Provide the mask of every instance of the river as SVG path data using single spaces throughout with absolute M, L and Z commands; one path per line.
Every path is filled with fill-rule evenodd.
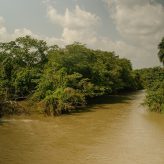
M 112 97 L 112 96 L 105 97 L 97 100 L 95 105 L 90 105 L 86 111 L 54 118 L 26 117 L 17 117 L 9 119 L 2 119 L 0 122 L 0 164 L 164 164 L 164 115 L 156 113 L 148 112 L 141 104 L 144 98 L 144 91 L 140 91 L 134 93 Z

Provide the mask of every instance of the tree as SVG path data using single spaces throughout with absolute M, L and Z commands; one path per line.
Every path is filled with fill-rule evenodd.
M 158 55 L 160 61 L 164 66 L 164 36 L 163 38 L 159 44 L 158 47 L 159 50 Z
M 3 99 L 6 101 L 29 99 L 33 100 L 34 104 L 40 103 L 40 105 L 44 105 L 40 109 L 48 114 L 59 114 L 73 110 L 85 105 L 85 104 L 89 98 L 106 94 L 118 93 L 121 90 L 127 90 L 136 89 L 138 82 L 135 84 L 136 78 L 139 82 L 139 78 L 133 73 L 131 64 L 129 60 L 120 58 L 113 52 L 108 52 L 106 51 L 89 49 L 83 44 L 76 42 L 63 48 L 61 48 L 56 45 L 50 46 L 49 47 L 45 41 L 35 39 L 29 36 L 20 37 L 13 41 L 6 43 L 0 43 L 0 107 L 3 103 Z
M 5 100 L 9 100 L 16 99 L 20 97 L 25 97 L 32 93 L 34 90 L 37 84 L 37 82 L 41 75 L 45 64 L 47 61 L 47 54 L 49 50 L 46 42 L 42 40 L 40 40 L 34 39 L 29 36 L 24 36 L 26 37 L 20 37 L 18 38 L 14 41 L 3 43 L 0 42 L 0 70 L 1 68 L 0 75 L 0 85 L 3 90 L 1 89 L 3 91 L 4 97 Z M 51 49 L 53 48 L 54 49 L 56 47 L 51 47 Z

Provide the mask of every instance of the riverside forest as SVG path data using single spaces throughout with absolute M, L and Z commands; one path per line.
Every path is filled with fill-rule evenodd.
M 29 36 L 21 37 L 9 42 L 0 42 L 0 116 L 18 114 L 25 114 L 40 113 L 48 115 L 59 115 L 85 109 L 85 108 L 90 100 L 96 97 L 101 97 L 105 95 L 115 95 L 126 92 L 134 91 L 142 89 L 146 89 L 146 95 L 144 104 L 147 106 L 150 111 L 154 111 L 162 113 L 164 110 L 164 69 L 161 67 L 148 68 L 136 70 L 133 70 L 131 62 L 125 58 L 121 58 L 113 52 L 89 49 L 83 44 L 76 42 L 74 44 L 68 45 L 62 48 L 57 45 L 53 45 L 49 46 L 45 41 L 36 39 Z M 158 56 L 162 64 L 164 64 L 164 37 L 158 46 L 159 50 Z
M 133 70 L 131 62 L 127 59 L 121 58 L 113 52 L 109 52 L 100 50 L 93 50 L 82 44 L 77 42 L 73 44 L 62 47 L 55 45 L 48 45 L 45 41 L 33 38 L 30 36 L 16 38 L 14 41 L 0 43 L 0 147 L 0 163 L 5 164 L 92 164 L 164 164 L 164 115 L 162 114 L 164 111 L 164 67 L 158 67 L 137 69 Z M 159 51 L 157 57 L 164 66 L 164 39 L 162 39 L 158 46 Z

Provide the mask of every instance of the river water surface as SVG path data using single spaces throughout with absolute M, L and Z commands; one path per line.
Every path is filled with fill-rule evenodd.
M 20 118 L 4 119 L 0 121 L 0 164 L 164 164 L 164 115 L 148 112 L 144 108 L 141 104 L 144 97 L 144 91 L 133 93 L 122 96 L 110 97 L 112 96 L 106 97 L 96 100 L 97 104 L 88 108 L 88 111 L 81 113 L 77 113 L 70 115 L 53 118 Z

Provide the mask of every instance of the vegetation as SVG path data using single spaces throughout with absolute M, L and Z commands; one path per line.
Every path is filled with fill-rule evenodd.
M 156 68 L 150 68 L 138 70 L 136 70 L 136 74 L 137 72 L 140 76 L 140 80 L 142 85 L 142 87 L 146 89 L 146 94 L 145 103 L 148 107 L 150 111 L 160 112 L 164 112 L 164 68 L 158 67 L 154 67 Z M 158 55 L 160 61 L 164 66 L 164 37 L 161 42 L 160 42 L 158 46 L 159 50 Z
M 145 103 L 150 111 L 163 112 L 164 110 L 164 69 L 160 67 L 156 67 L 152 68 L 149 68 L 138 70 L 135 71 L 139 74 L 140 74 L 140 78 L 142 86 L 146 89 L 146 94 Z
M 57 45 L 50 46 L 49 47 L 45 41 L 32 38 L 30 36 L 26 36 L 15 39 L 17 40 L 4 43 L 0 43 L 0 116 L 6 114 L 23 113 L 28 112 L 32 108 L 34 112 L 38 111 L 50 115 L 59 115 L 63 113 L 67 113 L 82 107 L 87 104 L 88 99 L 98 96 L 113 94 L 124 91 L 128 91 L 146 88 L 146 97 L 145 104 L 147 104 L 150 110 L 160 112 L 164 111 L 164 69 L 160 67 L 142 69 L 133 71 L 130 61 L 124 58 L 120 58 L 113 52 L 89 49 L 84 45 L 76 42 L 72 45 L 68 45 L 63 48 L 58 47 Z M 159 51 L 158 56 L 161 62 L 164 64 L 164 40 L 163 38 L 158 47 Z M 25 109 L 26 105 L 30 109 Z
M 48 46 L 45 41 L 32 38 L 29 36 L 17 38 L 15 41 L 4 43 L 0 43 L 0 102 L 1 106 L 0 111 L 1 115 L 7 113 L 14 113 L 9 111 L 14 111 L 9 109 L 15 101 L 19 107 L 19 102 L 23 100 L 29 101 L 33 104 L 39 104 L 39 110 L 49 115 L 57 115 L 69 112 L 85 105 L 88 99 L 97 96 L 116 93 L 125 90 L 135 90 L 141 87 L 138 73 L 133 72 L 130 61 L 124 58 L 119 58 L 114 52 L 110 52 L 88 49 L 86 46 L 79 43 L 75 43 L 71 45 L 68 45 L 64 48 L 60 48 L 56 45 Z M 4 108 L 7 104 L 8 108 Z
M 164 64 L 164 36 L 163 38 L 159 44 L 158 47 L 159 50 L 158 55 L 160 62 L 162 62 L 163 66 Z

